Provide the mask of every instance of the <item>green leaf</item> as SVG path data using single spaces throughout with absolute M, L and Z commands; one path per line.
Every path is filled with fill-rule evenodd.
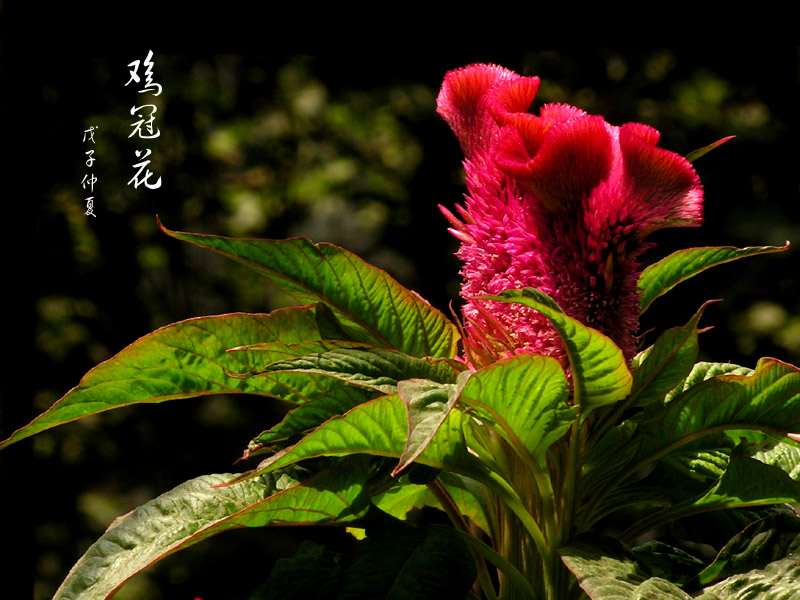
M 354 387 L 342 382 L 339 386 L 325 391 L 323 395 L 298 406 L 287 413 L 283 420 L 270 429 L 263 432 L 250 443 L 246 457 L 256 455 L 261 447 L 283 441 L 312 430 L 334 416 L 343 414 L 352 408 L 374 397 L 374 392 L 367 389 Z
M 735 136 L 727 136 L 713 143 L 703 147 L 695 150 L 691 152 L 685 157 L 688 162 L 692 162 L 703 156 L 727 142 L 735 138 Z
M 779 468 L 788 474 L 794 481 L 800 481 L 800 447 L 797 445 L 773 440 L 769 440 L 748 448 L 753 458 L 769 465 Z
M 734 455 L 726 471 L 720 480 L 704 494 L 684 501 L 657 512 L 633 524 L 621 534 L 621 539 L 631 539 L 661 525 L 686 517 L 710 511 L 754 507 L 775 504 L 800 502 L 800 483 L 793 480 L 780 468 L 770 466 L 753 459 L 741 457 Z
M 559 550 L 563 561 L 577 578 L 581 587 L 592 600 L 690 600 L 691 597 L 669 581 L 656 577 L 650 577 L 640 566 L 631 552 L 624 546 L 615 540 L 598 536 L 582 536 Z
M 763 569 L 774 561 L 797 556 L 800 552 L 800 519 L 795 515 L 780 514 L 770 516 L 751 524 L 728 542 L 711 564 L 698 575 L 698 582 L 704 585 L 735 575 Z
M 641 296 L 640 303 L 640 313 L 644 313 L 656 298 L 660 297 L 678 284 L 713 266 L 727 263 L 745 257 L 780 252 L 789 248 L 789 242 L 784 247 L 771 246 L 738 248 L 730 247 L 714 247 L 694 248 L 679 250 L 645 269 L 640 276 L 638 285 Z
M 566 377 L 558 362 L 553 358 L 530 354 L 521 354 L 495 363 L 476 372 L 470 377 L 461 393 L 460 403 L 477 411 L 480 417 L 496 425 L 498 430 L 514 448 L 524 447 L 543 466 L 548 448 L 564 435 L 576 418 L 575 410 L 567 404 L 568 390 Z
M 305 542 L 293 558 L 279 560 L 267 581 L 250 600 L 306 600 L 310 598 L 323 598 L 327 600 L 357 600 L 369 598 L 436 600 L 443 598 L 464 598 L 475 576 L 475 568 L 471 556 L 459 537 L 448 528 L 433 527 L 424 529 L 393 525 L 383 530 L 369 531 L 367 538 L 357 544 L 355 556 L 333 553 L 314 543 Z
M 315 244 L 306 239 L 272 240 L 238 239 L 171 231 L 161 227 L 168 235 L 214 251 L 243 264 L 265 276 L 300 304 L 322 302 L 329 306 L 342 326 L 351 333 L 361 333 L 355 339 L 385 348 L 393 348 L 414 356 L 454 357 L 459 336 L 454 324 L 417 294 L 405 288 L 383 271 L 369 264 L 350 252 L 331 244 Z
M 695 509 L 711 510 L 723 508 L 737 508 L 782 503 L 800 503 L 800 482 L 792 480 L 785 471 L 754 459 L 734 456 L 726 472 L 716 485 L 702 497 L 691 503 L 692 512 L 700 512 Z
M 706 485 L 719 480 L 725 473 L 729 465 L 731 454 L 731 447 L 717 446 L 711 438 L 705 438 L 699 442 L 709 441 L 709 443 L 688 444 L 664 457 L 659 463 L 668 465 L 679 473 Z
M 685 326 L 669 329 L 662 334 L 639 362 L 633 373 L 633 384 L 629 400 L 632 406 L 643 406 L 661 399 L 681 382 L 692 371 L 698 352 L 698 331 L 697 326 L 704 310 L 708 303 L 705 303 Z
M 626 482 L 620 486 L 620 479 L 614 480 L 607 476 L 603 481 L 608 487 L 599 490 L 590 487 L 595 479 L 587 480 L 585 486 L 589 495 L 596 498 L 591 523 L 608 514 L 616 514 L 617 518 L 629 520 L 629 512 L 632 506 L 655 508 L 693 501 L 708 491 L 711 486 L 715 485 L 724 474 L 729 465 L 730 449 L 706 448 L 702 446 L 693 449 L 690 444 L 662 458 L 655 465 L 653 471 L 642 479 Z M 640 520 L 633 525 L 641 525 L 644 523 Z M 617 469 L 612 467 L 612 474 Z
M 764 518 L 778 514 L 789 514 L 796 515 L 790 506 L 785 504 L 772 504 L 747 508 L 720 510 L 700 513 L 682 519 L 669 525 L 670 530 L 678 539 L 701 544 L 707 544 L 714 548 L 722 548 L 734 537 L 751 524 Z
M 443 383 L 455 383 L 458 373 L 452 361 L 413 357 L 397 351 L 373 348 L 368 350 L 358 349 L 341 349 L 299 357 L 292 360 L 273 362 L 262 373 L 269 374 L 280 372 L 308 373 L 326 376 L 358 386 L 369 388 L 384 393 L 393 393 L 397 391 L 397 383 L 402 380 L 420 378 Z
M 480 299 L 517 303 L 533 308 L 548 318 L 564 343 L 572 372 L 576 399 L 585 414 L 590 409 L 616 402 L 625 398 L 631 390 L 632 378 L 621 350 L 607 337 L 598 331 L 583 325 L 554 307 L 554 301 L 538 290 L 531 288 L 520 290 L 509 290 L 497 297 L 485 297 Z
M 385 598 L 389 600 L 437 600 L 443 598 L 465 598 L 467 593 L 475 578 L 474 561 L 469 551 L 457 535 L 448 527 L 431 527 L 426 529 L 399 526 L 395 527 L 384 527 L 374 530 L 367 528 L 367 538 L 359 544 L 357 555 L 343 574 L 335 600 L 353 600 L 365 598 Z
M 270 366 L 275 363 L 342 349 L 370 349 L 375 347 L 367 344 L 344 340 L 311 340 L 294 343 L 269 342 L 233 348 L 228 351 L 235 354 L 248 370 L 241 370 L 233 375 L 243 377 L 247 377 L 261 374 Z
M 369 506 L 363 485 L 366 474 L 365 464 L 351 463 L 321 473 L 307 481 L 279 491 L 265 498 L 266 487 L 255 480 L 231 486 L 216 487 L 229 481 L 233 475 L 210 475 L 191 480 L 149 502 L 116 521 L 100 539 L 94 543 L 73 568 L 56 594 L 53 600 L 88 600 L 108 598 L 135 574 L 163 558 L 224 531 L 244 527 L 259 527 L 275 524 L 343 523 L 360 518 Z
M 608 430 L 590 450 L 586 455 L 581 480 L 581 489 L 585 490 L 587 497 L 591 502 L 585 500 L 582 504 L 587 515 L 582 517 L 582 524 L 585 520 L 584 529 L 601 517 L 604 513 L 597 513 L 597 508 L 592 505 L 602 500 L 604 490 L 613 488 L 620 483 L 620 476 L 637 454 L 641 441 L 632 441 L 636 430 L 635 425 L 629 421 L 624 422 Z
M 748 368 L 729 363 L 702 362 L 695 363 L 687 377 L 671 390 L 665 397 L 664 404 L 667 405 L 691 388 L 706 380 L 722 375 L 734 375 L 747 376 L 753 374 L 753 369 Z
M 781 434 L 800 430 L 800 368 L 773 359 L 761 359 L 751 375 L 727 374 L 711 377 L 691 387 L 670 401 L 662 411 L 646 411 L 633 419 L 639 424 L 637 434 L 643 442 L 638 463 L 630 469 L 634 471 L 662 455 L 698 438 L 727 429 L 753 429 Z M 690 378 L 700 377 L 709 372 L 702 369 L 697 373 L 690 374 Z
M 653 540 L 633 549 L 633 553 L 637 560 L 646 567 L 653 574 L 677 584 L 682 585 L 693 578 L 705 567 L 705 563 L 698 558 L 682 550 L 656 540 Z
M 335 592 L 345 564 L 346 557 L 309 540 L 305 540 L 292 558 L 278 558 L 267 581 L 252 594 L 247 600 L 307 600 L 311 598 L 335 598 Z
M 353 454 L 368 454 L 399 459 L 405 447 L 407 436 L 407 414 L 405 405 L 397 394 L 380 397 L 355 407 L 344 415 L 333 417 L 294 445 L 281 451 L 262 462 L 256 470 L 243 476 L 245 478 L 279 469 L 306 459 L 322 456 L 343 456 Z M 434 438 L 418 458 L 417 462 L 434 468 L 459 471 L 469 475 L 475 468 L 475 461 L 470 455 L 464 442 L 462 430 L 464 417 L 460 411 L 454 409 L 450 412 Z
M 459 374 L 458 384 L 442 384 L 425 379 L 411 379 L 398 382 L 398 393 L 405 403 L 408 414 L 408 436 L 403 453 L 392 475 L 395 476 L 413 462 L 431 441 L 451 410 L 471 373 L 466 371 Z
M 772 562 L 766 568 L 732 576 L 724 581 L 705 589 L 703 594 L 697 597 L 697 600 L 797 600 L 797 583 L 800 579 L 800 564 L 795 557 L 790 557 Z
M 442 508 L 437 498 L 426 485 L 409 483 L 407 475 L 401 475 L 398 484 L 372 498 L 373 504 L 383 511 L 398 519 L 405 520 L 409 511 L 427 506 L 431 507 Z M 470 479 L 454 473 L 443 471 L 438 476 L 439 481 L 453 500 L 462 515 L 468 517 L 471 521 L 485 532 L 489 531 L 488 521 L 484 508 L 479 499 L 486 494 L 485 488 L 480 484 Z
M 476 577 L 475 565 L 471 554 L 457 535 L 448 527 L 432 527 L 427 530 L 427 535 L 404 561 L 386 596 L 387 600 L 406 600 L 413 598 L 436 600 L 446 597 L 462 597 L 466 595 Z M 397 544 L 396 539 L 389 538 L 388 543 L 393 546 Z
M 141 338 L 108 360 L 88 372 L 77 386 L 31 423 L 15 432 L 10 438 L 0 444 L 1 448 L 52 427 L 105 411 L 140 403 L 156 403 L 189 397 L 223 393 L 242 393 L 271 395 L 284 389 L 275 379 L 237 378 L 230 374 L 247 367 L 238 354 L 226 352 L 233 347 L 271 341 L 292 342 L 320 338 L 317 308 L 312 306 L 279 310 L 269 314 L 231 314 L 189 319 L 159 329 Z

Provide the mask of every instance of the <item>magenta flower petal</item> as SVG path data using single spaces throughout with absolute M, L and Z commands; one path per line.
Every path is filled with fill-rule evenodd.
M 697 225 L 702 221 L 702 190 L 698 177 L 684 158 L 657 147 L 659 132 L 643 124 L 612 125 L 577 108 L 562 104 L 544 105 L 537 116 L 527 112 L 540 82 L 493 65 L 475 65 L 447 74 L 438 101 L 438 109 L 459 138 L 466 157 L 464 164 L 468 191 L 465 206 L 457 206 L 458 217 L 442 208 L 461 246 L 457 254 L 462 261 L 466 359 L 477 366 L 509 354 L 532 352 L 563 358 L 563 348 L 548 322 L 537 312 L 520 305 L 478 301 L 474 298 L 524 287 L 536 287 L 552 296 L 569 315 L 609 335 L 630 359 L 634 354 L 638 323 L 638 256 L 648 247 L 644 239 L 652 232 L 663 227 Z
M 507 80 L 487 91 L 485 100 L 489 113 L 499 126 L 516 123 L 519 118 L 528 117 L 527 111 L 533 102 L 539 86 L 539 77 L 520 77 Z
M 620 127 L 619 140 L 630 197 L 640 214 L 648 222 L 642 226 L 648 233 L 660 228 L 675 226 L 699 226 L 702 221 L 702 191 L 698 177 L 688 162 L 683 157 L 655 146 L 660 134 L 646 125 L 630 123 Z
M 446 76 L 437 100 L 437 111 L 448 123 L 456 134 L 467 157 L 471 155 L 475 149 L 486 147 L 498 129 L 488 110 L 486 99 L 487 92 L 494 86 L 508 80 L 518 79 L 520 76 L 510 70 L 494 65 L 473 65 L 461 69 L 449 72 Z
M 583 116 L 559 122 L 540 119 L 546 123 L 533 126 L 534 120 L 525 121 L 525 126 L 516 130 L 523 138 L 526 147 L 539 150 L 522 164 L 518 147 L 512 155 L 505 155 L 504 151 L 511 146 L 504 144 L 499 148 L 496 160 L 501 169 L 530 189 L 542 205 L 549 211 L 579 210 L 582 202 L 608 175 L 612 162 L 611 141 L 605 121 L 600 117 Z M 543 127 L 547 132 L 542 136 Z

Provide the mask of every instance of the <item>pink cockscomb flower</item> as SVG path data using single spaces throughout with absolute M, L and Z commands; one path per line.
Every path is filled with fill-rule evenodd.
M 527 112 L 538 89 L 539 80 L 492 65 L 474 65 L 447 73 L 437 101 L 438 110 L 456 134 L 464 151 L 467 193 L 465 205 L 456 207 L 459 218 L 441 206 L 461 244 L 457 254 L 462 261 L 466 359 L 476 367 L 511 353 L 530 352 L 563 358 L 563 351 L 554 331 L 539 313 L 521 305 L 479 301 L 474 298 L 526 287 L 538 288 L 553 297 L 567 314 L 609 336 L 630 360 L 635 352 L 639 307 L 637 284 L 640 268 L 637 258 L 649 247 L 645 240 L 652 231 L 667 227 L 700 225 L 702 218 L 702 187 L 688 160 L 656 146 L 660 133 L 648 126 L 632 122 L 618 127 L 567 104 L 542 105 L 538 116 Z

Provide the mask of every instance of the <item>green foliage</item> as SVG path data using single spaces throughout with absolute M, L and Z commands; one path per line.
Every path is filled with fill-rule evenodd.
M 626 365 L 621 351 L 608 337 L 568 316 L 543 292 L 529 288 L 521 290 L 509 290 L 501 296 L 491 299 L 522 304 L 535 309 L 548 318 L 558 333 L 565 346 L 574 380 L 574 393 L 576 401 L 584 410 L 614 403 L 622 399 L 629 393 L 632 383 L 632 377 Z
M 293 406 L 281 421 L 249 442 L 244 458 L 262 457 L 261 463 L 240 474 L 196 477 L 116 521 L 73 568 L 56 598 L 108 598 L 136 573 L 173 553 L 231 529 L 291 525 L 359 526 L 367 532 L 352 555 L 329 551 L 318 545 L 304 545 L 294 558 L 282 560 L 252 598 L 299 598 L 322 593 L 331 598 L 464 598 L 474 583 L 483 597 L 548 599 L 587 596 L 593 600 L 625 598 L 790 598 L 788 581 L 797 575 L 796 554 L 800 518 L 789 509 L 763 519 L 762 508 L 800 502 L 800 446 L 785 435 L 800 433 L 800 369 L 775 359 L 762 359 L 753 371 L 729 364 L 697 362 L 699 324 L 705 305 L 685 325 L 666 330 L 628 365 L 611 339 L 565 314 L 552 299 L 535 289 L 514 290 L 486 299 L 524 304 L 546 316 L 567 350 L 565 365 L 553 358 L 520 353 L 474 370 L 457 357 L 458 326 L 380 270 L 336 246 L 303 240 L 242 240 L 166 231 L 170 235 L 243 262 L 302 305 L 262 315 L 232 314 L 186 320 L 148 334 L 90 372 L 51 409 L 1 443 L 4 447 L 57 425 L 123 406 L 222 393 L 243 393 L 281 399 Z M 779 248 L 710 248 L 678 252 L 644 272 L 641 279 L 642 310 L 676 284 L 712 266 Z M 679 524 L 724 510 L 735 516 L 730 541 L 711 562 L 681 542 Z M 424 509 L 441 511 L 454 527 L 415 526 L 415 514 Z M 670 528 L 675 538 L 630 549 L 625 545 L 643 534 Z M 593 535 L 601 527 L 616 537 Z

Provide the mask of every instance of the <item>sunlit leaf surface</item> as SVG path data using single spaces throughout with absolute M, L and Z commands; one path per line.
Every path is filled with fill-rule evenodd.
M 444 315 L 415 293 L 405 288 L 383 271 L 367 263 L 353 253 L 328 243 L 315 244 L 303 238 L 281 240 L 237 239 L 164 230 L 173 237 L 210 249 L 256 270 L 301 304 L 319 302 L 327 304 L 347 329 L 361 331 L 362 341 L 386 348 L 393 348 L 414 356 L 453 357 L 459 335 L 456 328 Z

